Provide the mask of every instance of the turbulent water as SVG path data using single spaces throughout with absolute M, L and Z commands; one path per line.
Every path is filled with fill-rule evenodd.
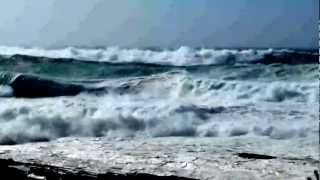
M 70 48 L 49 50 L 34 48 L 0 47 L 0 143 L 5 144 L 55 139 L 60 137 L 77 136 L 142 137 L 191 136 L 220 137 L 233 136 L 268 136 L 273 139 L 306 138 L 315 136 L 318 132 L 319 93 L 318 62 L 318 55 L 317 51 L 258 49 L 229 50 L 225 49 L 194 49 L 187 47 L 176 49 L 124 49 L 113 47 L 101 49 Z

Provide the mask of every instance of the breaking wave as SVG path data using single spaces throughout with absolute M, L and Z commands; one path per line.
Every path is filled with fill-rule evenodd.
M 306 110 L 312 110 L 316 106 L 305 105 L 301 106 L 293 105 L 284 106 L 273 104 L 268 108 L 255 107 L 242 105 L 237 106 L 227 105 L 222 106 L 218 99 L 211 100 L 207 99 L 200 99 L 193 97 L 185 97 L 173 94 L 174 92 L 169 96 L 167 91 L 167 94 L 163 94 L 161 98 L 152 97 L 152 94 L 147 95 L 143 94 L 129 95 L 91 96 L 87 94 L 83 94 L 76 97 L 67 97 L 25 100 L 19 99 L 5 99 L 0 101 L 0 144 L 8 144 L 21 143 L 33 141 L 51 140 L 62 137 L 78 136 L 83 137 L 98 137 L 102 136 L 111 138 L 118 137 L 166 137 L 171 136 L 216 137 L 241 136 L 245 135 L 254 136 L 267 136 L 274 139 L 288 139 L 298 137 L 304 137 L 317 134 L 318 130 L 318 125 L 315 121 L 316 116 Z M 221 96 L 220 98 L 229 98 Z
M 129 95 L 136 96 L 141 95 L 148 96 L 159 99 L 166 95 L 175 94 L 182 97 L 195 97 L 199 100 L 209 100 L 213 102 L 220 102 L 224 101 L 225 103 L 246 102 L 266 101 L 273 102 L 284 102 L 288 101 L 295 102 L 312 103 L 317 102 L 319 98 L 318 87 L 316 82 L 285 82 L 281 81 L 267 82 L 220 80 L 215 80 L 190 76 L 184 71 L 173 73 L 166 73 L 158 75 L 134 78 L 110 79 L 94 81 L 80 81 L 76 82 L 59 80 L 47 78 L 43 78 L 38 76 L 25 74 L 13 75 L 8 76 L 16 77 L 9 82 L 0 87 L 0 95 L 7 96 L 12 95 L 16 97 L 33 98 L 67 96 L 75 96 L 81 93 L 91 94 L 96 96 L 113 95 Z
M 0 46 L 0 55 L 5 56 L 24 55 L 26 59 L 32 59 L 32 57 L 43 57 L 55 60 L 65 61 L 76 60 L 94 62 L 123 63 L 140 63 L 164 65 L 177 66 L 215 65 L 245 63 L 255 63 L 270 64 L 274 63 L 293 64 L 299 64 L 318 63 L 318 56 L 317 52 L 280 49 L 266 49 L 262 50 L 252 49 L 241 50 L 223 49 L 195 49 L 188 47 L 181 47 L 175 50 L 164 49 L 160 51 L 144 49 L 127 49 L 115 47 L 110 47 L 102 49 L 90 49 L 70 47 L 62 49 L 52 49 L 30 48 L 12 47 Z
M 198 136 L 202 137 L 255 136 L 267 136 L 274 139 L 285 139 L 305 137 L 318 134 L 319 124 L 315 121 L 318 116 L 319 95 L 318 74 L 318 54 L 311 51 L 283 50 L 261 50 L 193 49 L 185 46 L 175 50 L 122 49 L 115 47 L 99 49 L 70 48 L 51 50 L 31 48 L 5 47 L 1 46 L 0 54 L 0 144 L 9 144 L 56 139 L 61 137 L 78 136 L 135 137 Z

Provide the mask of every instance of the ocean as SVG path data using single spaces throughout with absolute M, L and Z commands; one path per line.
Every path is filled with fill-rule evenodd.
M 96 137 L 119 138 L 125 137 L 136 138 L 163 137 L 200 137 L 225 138 L 239 136 L 257 137 L 264 136 L 274 140 L 280 140 L 296 138 L 315 138 L 319 132 L 319 99 L 318 52 L 313 50 L 277 49 L 220 49 L 181 47 L 176 49 L 140 49 L 112 47 L 94 49 L 75 47 L 51 49 L 13 47 L 0 46 L 0 144 L 13 144 L 40 141 L 48 141 L 63 137 Z

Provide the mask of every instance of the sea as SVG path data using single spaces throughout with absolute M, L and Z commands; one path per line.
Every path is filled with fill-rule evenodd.
M 263 136 L 276 140 L 286 140 L 296 138 L 313 138 L 319 135 L 319 55 L 318 50 L 285 49 L 257 49 L 251 48 L 233 49 L 193 48 L 184 46 L 179 48 L 136 48 L 104 47 L 100 48 L 66 47 L 54 49 L 0 46 L 0 144 L 14 144 L 53 140 L 64 137 L 144 138 L 165 137 L 199 137 L 224 138 L 242 136 L 254 137 Z

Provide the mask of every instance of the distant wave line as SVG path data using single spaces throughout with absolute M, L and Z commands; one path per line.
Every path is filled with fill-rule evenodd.
M 195 49 L 188 47 L 181 47 L 175 50 L 162 50 L 162 51 L 135 49 L 123 49 L 116 47 L 110 47 L 103 49 L 85 49 L 72 47 L 61 49 L 51 49 L 51 50 L 35 48 L 25 48 L 0 46 L 0 51 L 1 59 L 14 60 L 18 59 L 28 61 L 42 61 L 47 60 L 59 62 L 69 62 L 80 61 L 90 63 L 102 63 L 123 64 L 130 63 L 169 66 L 201 66 L 214 65 L 253 64 L 259 63 L 264 64 L 272 64 L 276 63 L 287 64 L 314 64 L 318 63 L 318 52 L 302 51 L 286 49 L 249 49 L 245 50 L 227 49 Z

